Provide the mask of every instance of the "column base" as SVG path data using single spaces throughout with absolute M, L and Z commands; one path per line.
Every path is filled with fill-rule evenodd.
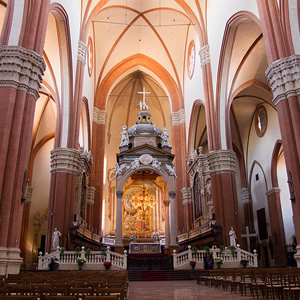
M 20 267 L 23 262 L 23 260 L 20 256 L 20 252 L 21 252 L 19 248 L 12 248 L 0 247 L 0 275 L 14 274 L 18 274 L 20 271 Z
M 296 249 L 297 251 L 295 255 L 294 256 L 295 261 L 296 259 L 297 264 L 297 268 L 300 268 L 300 245 L 297 245 Z

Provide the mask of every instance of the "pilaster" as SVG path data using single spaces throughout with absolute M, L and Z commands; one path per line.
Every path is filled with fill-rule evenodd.
M 88 224 L 92 224 L 93 222 L 93 209 L 95 200 L 95 196 L 96 188 L 92 186 L 91 186 L 87 188 L 87 199 L 86 197 L 87 203 L 87 222 Z
M 123 191 L 116 191 L 117 203 L 116 223 L 116 242 L 115 246 L 118 247 L 123 247 L 122 228 L 123 223 L 122 220 L 122 203 Z

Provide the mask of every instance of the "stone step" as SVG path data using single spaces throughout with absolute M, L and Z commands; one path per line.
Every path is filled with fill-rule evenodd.
M 137 270 L 129 270 L 128 273 L 128 277 L 129 281 L 163 281 L 184 280 L 189 280 L 194 279 L 196 278 L 195 273 L 195 271 L 189 270 Z

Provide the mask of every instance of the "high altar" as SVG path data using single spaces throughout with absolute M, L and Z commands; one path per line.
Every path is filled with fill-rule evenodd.
M 140 111 L 138 114 L 136 124 L 130 127 L 127 132 L 127 127 L 123 126 L 121 142 L 119 147 L 120 152 L 117 156 L 117 161 L 112 178 L 115 178 L 115 188 L 111 190 L 116 193 L 111 198 L 115 197 L 115 201 L 111 206 L 115 205 L 116 216 L 115 221 L 116 248 L 120 248 L 124 247 L 124 239 L 128 239 L 130 235 L 152 237 L 157 234 L 165 236 L 165 248 L 176 247 L 176 222 L 175 199 L 175 167 L 173 163 L 174 156 L 171 152 L 171 147 L 169 143 L 169 135 L 166 128 L 162 131 L 151 123 L 151 116 L 145 101 L 145 89 L 143 92 L 143 102 L 140 102 Z M 146 241 L 147 243 L 139 244 L 131 243 L 130 250 L 131 253 L 161 253 L 161 245 L 157 243 L 150 243 Z

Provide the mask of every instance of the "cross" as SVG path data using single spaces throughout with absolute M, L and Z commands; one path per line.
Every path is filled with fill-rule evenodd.
M 250 239 L 251 237 L 255 237 L 258 235 L 255 233 L 250 234 L 249 231 L 249 227 L 247 226 L 245 227 L 246 231 L 246 234 L 241 234 L 241 237 L 245 237 L 247 240 L 248 253 L 249 252 L 251 252 L 250 245 Z
M 139 103 L 140 105 L 140 110 L 145 109 L 147 109 L 148 111 L 149 108 L 145 101 L 146 95 L 146 94 L 150 94 L 150 92 L 146 92 L 145 89 L 145 87 L 143 87 L 143 92 L 136 92 L 139 94 L 143 94 L 143 102 L 140 101 Z

